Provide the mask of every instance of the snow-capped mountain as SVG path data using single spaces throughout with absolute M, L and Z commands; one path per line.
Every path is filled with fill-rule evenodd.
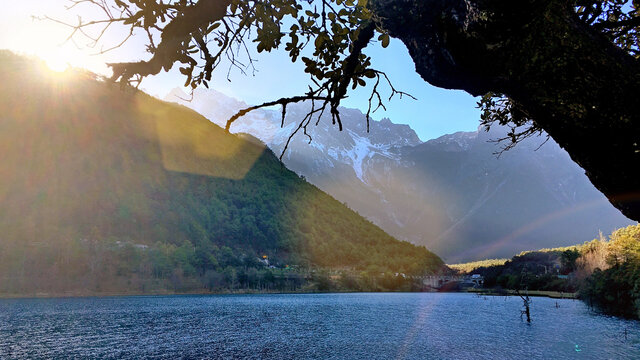
M 369 132 L 367 134 L 365 116 L 360 110 L 341 108 L 341 117 L 345 130 L 341 132 L 335 126 L 331 126 L 331 119 L 327 111 L 323 116 L 318 126 L 314 126 L 316 117 L 308 128 L 308 136 L 301 130 L 292 138 L 289 148 L 283 157 L 284 163 L 291 169 L 304 176 L 320 188 L 325 188 L 325 180 L 319 179 L 328 176 L 333 177 L 338 176 L 337 172 L 328 175 L 326 168 L 339 169 L 341 173 L 347 171 L 362 183 L 366 183 L 366 173 L 371 164 L 384 159 L 399 160 L 399 148 L 421 144 L 420 140 L 414 131 L 407 125 L 395 124 L 385 118 L 379 121 L 371 120 Z M 235 133 L 248 133 L 258 138 L 271 148 L 277 155 L 281 154 L 290 135 L 309 111 L 311 104 L 290 104 L 287 109 L 284 125 L 281 129 L 282 114 L 280 109 L 267 110 L 263 109 L 252 111 L 232 124 L 231 131 Z M 246 103 L 231 98 L 215 90 L 196 89 L 192 97 L 179 89 L 174 89 L 165 97 L 166 101 L 177 102 L 193 109 L 224 128 L 227 119 L 233 116 L 237 111 L 249 107 Z
M 633 223 L 609 204 L 605 197 L 592 186 L 581 168 L 571 161 L 567 153 L 551 140 L 538 149 L 544 138 L 529 139 L 499 157 L 494 154 L 500 147 L 489 140 L 503 137 L 504 129 L 449 134 L 423 143 L 408 125 L 393 124 L 388 118 L 371 122 L 367 133 L 365 116 L 360 110 L 341 108 L 342 132 L 332 125 L 330 116 L 324 114 L 318 126 L 309 125 L 307 137 L 301 130 L 292 140 L 282 159 L 286 165 L 309 181 L 360 213 L 395 237 L 426 246 L 450 263 L 454 262 L 494 257 L 509 257 L 522 250 L 569 245 L 591 240 L 601 230 L 606 233 L 617 227 Z M 310 109 L 310 103 L 288 105 L 283 129 L 280 109 L 254 111 L 232 124 L 231 131 L 252 134 L 265 143 L 277 154 L 281 153 L 289 136 Z M 179 90 L 172 91 L 164 100 L 178 102 L 199 112 L 221 126 L 235 113 L 248 105 L 213 90 L 196 89 L 192 101 L 183 101 L 190 97 Z

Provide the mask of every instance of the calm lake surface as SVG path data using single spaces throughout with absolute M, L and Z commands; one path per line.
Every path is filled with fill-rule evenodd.
M 447 293 L 358 293 L 350 294 L 219 295 L 203 296 L 154 296 L 50 299 L 0 299 L 0 358 L 197 358 L 230 359 L 242 358 L 265 359 L 508 359 L 512 358 L 569 359 L 640 359 L 640 323 L 594 314 L 581 301 L 533 298 L 531 310 L 533 321 L 530 325 L 520 319 L 522 301 L 516 297 L 480 297 L 471 294 Z

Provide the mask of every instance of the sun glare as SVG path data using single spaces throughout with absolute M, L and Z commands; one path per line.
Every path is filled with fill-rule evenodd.
M 56 55 L 52 56 L 48 56 L 44 58 L 45 63 L 50 70 L 60 73 L 65 71 L 71 67 L 70 62 L 65 57 Z
M 49 69 L 53 72 L 61 74 L 72 68 L 84 69 L 98 73 L 105 73 L 103 69 L 105 66 L 103 61 L 97 57 L 93 57 L 76 49 L 70 49 L 63 47 L 56 47 L 56 48 L 38 51 L 35 55 L 44 61 L 48 69 Z

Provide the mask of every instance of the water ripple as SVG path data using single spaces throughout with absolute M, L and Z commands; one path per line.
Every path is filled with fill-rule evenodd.
M 61 358 L 240 359 L 511 359 L 515 358 L 548 359 L 592 358 L 597 359 L 640 359 L 640 323 L 595 314 L 579 301 L 557 300 L 560 307 L 555 307 L 556 299 L 534 298 L 531 310 L 534 323 L 528 324 L 520 319 L 521 299 L 514 297 L 478 297 L 468 294 L 401 293 L 377 294 L 236 295 L 119 297 L 52 299 L 0 299 L 0 358 Z

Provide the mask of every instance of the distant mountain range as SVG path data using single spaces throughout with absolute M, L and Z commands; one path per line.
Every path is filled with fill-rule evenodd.
M 505 129 L 495 128 L 490 131 L 460 132 L 422 142 L 408 125 L 393 124 L 388 118 L 370 122 L 370 133 L 366 131 L 365 116 L 358 110 L 342 108 L 340 114 L 346 130 L 339 132 L 326 115 L 318 126 L 308 128 L 312 141 L 301 133 L 295 136 L 282 160 L 288 167 L 398 238 L 426 246 L 444 258 L 449 263 L 495 257 L 507 257 L 524 250 L 569 245 L 593 239 L 600 230 L 607 233 L 615 228 L 633 223 L 612 206 L 591 184 L 581 168 L 552 140 L 540 146 L 545 137 L 528 139 L 498 158 L 495 153 L 501 148 L 490 140 L 503 137 Z M 231 126 L 231 131 L 252 134 L 264 142 L 279 156 L 290 133 L 309 109 L 309 104 L 288 105 L 284 128 L 280 128 L 281 114 L 279 110 L 257 110 L 238 120 Z M 214 90 L 197 89 L 191 97 L 176 88 L 164 99 L 187 105 L 220 126 L 246 104 Z

